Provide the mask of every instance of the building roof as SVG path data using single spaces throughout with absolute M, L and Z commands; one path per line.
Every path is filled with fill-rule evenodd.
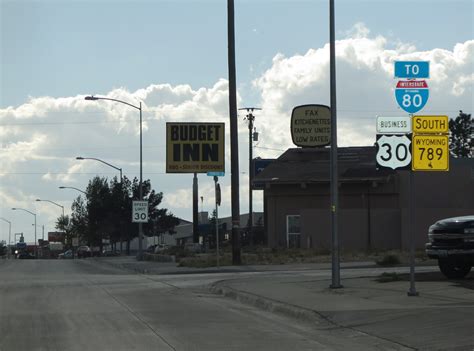
M 308 183 L 329 182 L 330 178 L 330 148 L 290 148 L 254 178 L 254 182 L 262 183 Z M 376 170 L 376 148 L 371 146 L 369 147 L 350 147 L 338 148 L 338 167 L 339 181 L 344 182 L 381 181 L 387 181 L 390 175 L 395 174 L 395 171 L 388 169 Z

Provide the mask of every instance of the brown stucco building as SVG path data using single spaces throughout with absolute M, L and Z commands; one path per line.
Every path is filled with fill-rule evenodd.
M 339 212 L 338 230 L 341 249 L 352 250 L 379 249 L 407 249 L 409 245 L 409 202 L 410 196 L 409 171 L 377 170 L 375 161 L 376 147 L 349 147 L 338 149 L 339 199 Z M 294 247 L 331 249 L 329 152 L 329 148 L 293 148 L 288 150 L 268 166 L 254 178 L 254 183 L 263 184 L 264 198 L 264 219 L 269 247 Z M 442 218 L 474 213 L 474 159 L 462 159 L 450 158 L 450 172 L 414 172 L 413 181 L 415 242 L 417 248 L 422 248 L 427 240 L 427 232 L 429 225 Z

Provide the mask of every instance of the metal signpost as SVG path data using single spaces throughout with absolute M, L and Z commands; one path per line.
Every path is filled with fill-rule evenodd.
M 215 207 L 216 215 L 215 220 L 216 240 L 216 265 L 218 269 L 219 267 L 219 241 L 218 214 L 218 208 L 221 204 L 221 192 L 220 185 L 218 182 L 218 176 L 213 176 L 213 177 L 215 184 Z
M 215 225 L 216 235 L 216 264 L 219 269 L 219 242 L 218 215 L 218 208 L 221 204 L 221 192 L 220 185 L 218 182 L 218 177 L 224 177 L 225 173 L 223 172 L 208 172 L 207 175 L 213 177 L 215 184 L 215 201 L 216 221 Z
M 410 137 L 411 141 L 411 145 L 410 162 L 403 162 L 408 160 L 408 157 L 404 160 L 407 142 L 402 143 L 403 138 L 398 138 L 397 146 L 393 149 L 395 143 L 393 139 L 381 140 L 385 144 L 380 144 L 379 138 L 377 143 L 380 149 L 386 149 L 385 153 L 390 156 L 384 156 L 377 154 L 377 162 L 379 166 L 379 159 L 384 162 L 383 166 L 404 165 L 405 169 L 409 168 L 409 208 L 408 212 L 410 236 L 410 287 L 408 292 L 408 296 L 418 296 L 415 285 L 415 218 L 414 207 L 415 198 L 414 176 L 413 171 L 418 158 L 425 159 L 428 154 L 421 156 L 420 153 L 421 149 L 414 146 L 423 142 L 420 138 L 412 134 L 416 129 L 415 122 L 417 121 L 412 119 L 412 115 L 422 109 L 427 103 L 429 96 L 429 91 L 428 86 L 425 80 L 418 80 L 429 78 L 429 61 L 396 61 L 394 65 L 394 74 L 395 78 L 404 79 L 397 82 L 395 93 L 396 100 L 401 109 L 410 114 L 407 118 L 411 121 L 406 123 L 394 123 L 394 130 L 405 129 L 405 137 Z M 377 130 L 385 121 L 381 120 L 377 125 Z M 395 160 L 390 163 L 384 160 L 390 157 L 390 162 L 394 156 Z M 410 125 L 410 131 L 407 132 L 408 125 Z M 431 153 L 437 151 L 430 151 L 430 159 Z M 431 143 L 431 141 L 424 141 L 426 142 Z

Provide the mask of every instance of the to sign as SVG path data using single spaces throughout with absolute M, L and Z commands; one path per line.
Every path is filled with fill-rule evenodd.
M 449 132 L 449 127 L 448 116 L 439 115 L 437 116 L 413 116 L 413 132 L 422 134 L 423 133 L 437 133 L 441 134 Z
M 429 78 L 429 61 L 395 61 L 395 78 L 418 79 Z
M 429 90 L 426 81 L 399 81 L 395 90 L 395 94 L 398 105 L 405 111 L 411 114 L 415 113 L 421 110 L 425 105 L 428 99 L 429 95 Z
M 412 149 L 413 158 L 412 169 L 415 171 L 449 171 L 449 139 L 447 135 L 414 135 Z
M 291 121 L 291 134 L 293 143 L 298 146 L 305 147 L 310 147 L 325 146 L 330 144 L 331 132 L 331 112 L 329 106 L 313 104 L 311 105 L 304 105 L 295 107 L 292 112 Z
M 411 141 L 408 135 L 377 135 L 377 155 L 376 153 L 377 168 L 383 168 L 398 169 L 409 168 L 411 161 L 410 145 Z
M 132 222 L 137 223 L 147 223 L 148 221 L 148 202 L 146 201 L 133 201 L 132 204 L 133 209 L 132 212 Z
M 409 116 L 393 117 L 387 117 L 377 116 L 377 125 L 376 129 L 378 134 L 407 134 L 411 133 L 411 119 Z

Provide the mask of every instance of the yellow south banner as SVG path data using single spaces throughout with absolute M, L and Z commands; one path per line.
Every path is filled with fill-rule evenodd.
M 225 172 L 225 123 L 176 123 L 170 122 L 166 124 L 166 173 L 194 173 Z

